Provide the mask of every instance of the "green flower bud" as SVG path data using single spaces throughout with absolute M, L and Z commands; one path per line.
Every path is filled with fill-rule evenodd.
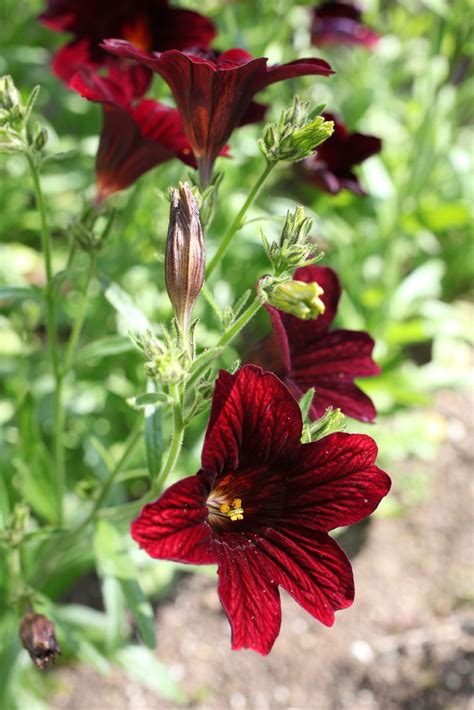
M 167 240 L 165 260 L 165 274 L 166 286 L 174 311 L 179 330 L 185 341 L 188 337 L 192 311 L 204 281 L 205 258 L 204 245 L 198 205 L 192 191 L 186 183 L 180 183 L 178 188 L 172 191 L 171 198 L 170 219 Z
M 291 314 L 303 320 L 314 319 L 325 312 L 325 306 L 320 297 L 324 292 L 322 288 L 315 282 L 308 283 L 295 280 L 292 280 L 281 283 L 279 283 L 271 289 L 268 295 L 268 302 L 273 306 L 278 309 Z

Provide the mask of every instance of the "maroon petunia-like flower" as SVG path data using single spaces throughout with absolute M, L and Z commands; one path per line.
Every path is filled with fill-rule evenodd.
M 302 420 L 298 403 L 278 378 L 253 366 L 244 366 L 234 375 L 222 371 L 216 384 L 202 455 L 202 468 L 198 473 L 173 485 L 156 501 L 145 506 L 131 527 L 132 536 L 151 557 L 195 564 L 218 564 L 218 594 L 231 625 L 233 649 L 250 648 L 263 654 L 269 652 L 279 632 L 281 619 L 279 586 L 283 587 L 307 612 L 326 625 L 333 625 L 335 611 L 350 606 L 355 595 L 351 566 L 345 555 L 328 533 L 332 529 L 358 522 L 373 512 L 390 488 L 390 478 L 374 464 L 378 448 L 369 436 L 337 433 L 310 444 L 301 444 Z
M 312 265 L 295 270 L 294 279 L 305 282 L 317 282 L 325 292 L 321 297 L 326 311 L 316 319 L 302 320 L 269 305 L 265 306 L 272 320 L 272 331 L 246 356 L 246 361 L 257 364 L 278 375 L 298 399 L 311 387 L 316 388 L 309 414 L 313 420 L 323 415 L 327 407 L 339 408 L 347 415 L 366 422 L 372 421 L 377 413 L 371 400 L 354 383 L 355 378 L 380 374 L 380 368 L 372 359 L 374 341 L 366 332 L 341 329 L 329 330 L 335 316 L 341 293 L 340 282 L 335 272 L 327 267 Z
M 86 65 L 94 67 L 117 64 L 117 60 L 99 46 L 106 37 L 122 38 L 141 49 L 162 51 L 174 48 L 183 49 L 196 46 L 207 47 L 216 34 L 215 27 L 210 20 L 193 11 L 168 7 L 168 0 L 102 0 L 99 4 L 94 0 L 47 0 L 47 10 L 39 16 L 40 21 L 54 31 L 71 32 L 74 40 L 59 50 L 53 58 L 53 69 L 56 75 L 68 83 L 76 71 Z M 140 69 L 142 75 L 137 85 L 136 97 L 144 94 L 152 74 L 148 70 Z
M 316 46 L 322 47 L 330 44 L 361 45 L 370 49 L 377 43 L 379 36 L 371 29 L 362 23 L 362 10 L 358 4 L 351 2 L 344 2 L 329 0 L 322 3 L 313 9 L 311 32 L 312 43 Z
M 169 84 L 182 117 L 186 132 L 198 161 L 202 185 L 207 185 L 211 178 L 214 162 L 235 128 L 248 120 L 248 112 L 254 95 L 273 83 L 294 77 L 306 75 L 328 75 L 333 73 L 328 63 L 319 59 L 302 59 L 282 65 L 267 66 L 267 58 L 254 58 L 242 49 L 233 49 L 222 53 L 216 58 L 207 58 L 191 52 L 186 53 L 172 50 L 159 54 L 145 52 L 122 40 L 109 39 L 102 45 L 114 54 L 123 58 L 135 60 L 156 72 Z
M 322 115 L 328 120 L 334 121 L 334 132 L 327 140 L 318 147 L 315 155 L 308 158 L 299 163 L 296 169 L 302 172 L 305 178 L 312 183 L 319 189 L 330 194 L 336 194 L 345 188 L 360 196 L 366 196 L 366 192 L 360 183 L 358 177 L 353 171 L 353 167 L 381 151 L 382 143 L 381 139 L 375 136 L 363 134 L 358 132 L 350 133 L 346 125 L 334 114 L 327 112 Z
M 85 68 L 73 77 L 70 87 L 89 100 L 100 103 L 103 108 L 103 124 L 96 161 L 96 172 L 97 192 L 95 202 L 96 206 L 113 193 L 131 185 L 142 175 L 157 165 L 176 157 L 192 167 L 198 166 L 183 128 L 179 112 L 154 100 L 144 99 L 137 103 L 133 102 L 133 82 L 130 75 L 111 69 L 108 77 L 99 76 L 91 68 Z

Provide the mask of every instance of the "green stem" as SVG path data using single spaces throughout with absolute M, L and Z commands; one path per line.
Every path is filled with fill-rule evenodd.
M 54 419 L 54 442 L 56 481 L 56 491 L 58 499 L 58 522 L 62 523 L 62 511 L 65 486 L 65 457 L 63 436 L 64 422 L 64 415 L 62 399 L 62 377 L 56 323 L 56 302 L 52 261 L 51 237 L 47 221 L 45 204 L 40 182 L 38 168 L 34 159 L 27 151 L 26 156 L 29 166 L 34 188 L 41 225 L 40 233 L 46 276 L 46 287 L 45 291 L 46 303 L 46 320 L 48 340 L 56 387 L 55 386 L 54 406 L 55 410 Z
M 72 365 L 75 353 L 86 315 L 89 298 L 90 284 L 95 273 L 96 259 L 95 255 L 91 253 L 90 258 L 89 267 L 83 289 L 81 301 L 68 345 L 62 370 L 63 376 L 68 373 Z
M 142 423 L 139 419 L 137 423 L 128 436 L 123 454 L 114 467 L 113 467 L 104 483 L 101 491 L 97 497 L 90 512 L 84 520 L 76 529 L 72 531 L 75 535 L 80 532 L 94 519 L 97 512 L 106 498 L 116 478 L 140 441 L 142 434 Z
M 171 441 L 165 461 L 156 480 L 152 484 L 152 491 L 155 496 L 160 492 L 162 485 L 173 471 L 178 460 L 184 437 L 185 427 L 183 416 L 183 400 L 184 394 L 178 385 L 170 385 L 170 393 L 174 396 L 173 413 L 173 433 Z
M 265 168 L 259 177 L 239 212 L 229 227 L 219 245 L 218 249 L 208 265 L 206 272 L 206 278 L 208 278 L 221 261 L 228 249 L 235 234 L 239 231 L 243 224 L 243 220 L 248 210 L 258 195 L 265 181 L 273 169 L 276 163 L 267 162 Z
M 242 330 L 258 311 L 263 303 L 263 299 L 260 295 L 255 300 L 242 314 L 226 332 L 222 335 L 217 344 L 217 347 L 225 346 Z

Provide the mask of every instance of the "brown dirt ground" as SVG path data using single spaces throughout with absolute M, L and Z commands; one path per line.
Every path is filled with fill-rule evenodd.
M 339 613 L 334 628 L 323 628 L 282 591 L 283 622 L 281 632 L 272 652 L 266 659 L 250 651 L 230 652 L 228 626 L 219 604 L 213 580 L 200 575 L 186 575 L 177 587 L 176 595 L 157 609 L 158 657 L 170 666 L 174 676 L 181 681 L 189 699 L 187 707 L 196 710 L 363 710 L 474 710 L 473 488 L 470 452 L 473 426 L 471 402 L 447 392 L 441 396 L 439 409 L 447 421 L 447 438 L 436 463 L 430 497 L 404 517 L 374 520 L 368 528 L 367 541 L 354 561 L 357 596 L 353 608 Z M 174 710 L 175 705 L 160 700 L 116 671 L 106 679 L 81 664 L 56 670 L 61 689 L 51 702 L 52 710 Z

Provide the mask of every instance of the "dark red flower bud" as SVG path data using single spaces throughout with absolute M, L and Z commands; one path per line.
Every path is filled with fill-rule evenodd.
M 43 615 L 34 612 L 30 612 L 22 619 L 19 629 L 19 635 L 23 645 L 28 652 L 31 658 L 37 667 L 41 669 L 47 668 L 54 663 L 57 655 L 61 653 L 60 649 L 55 636 L 55 628 L 53 622 Z
M 185 183 L 180 183 L 178 188 L 172 191 L 170 214 L 170 221 L 168 231 L 165 261 L 165 272 L 166 286 L 181 333 L 187 338 L 192 310 L 202 286 L 204 278 L 205 260 L 204 245 L 198 205 L 190 187 Z

